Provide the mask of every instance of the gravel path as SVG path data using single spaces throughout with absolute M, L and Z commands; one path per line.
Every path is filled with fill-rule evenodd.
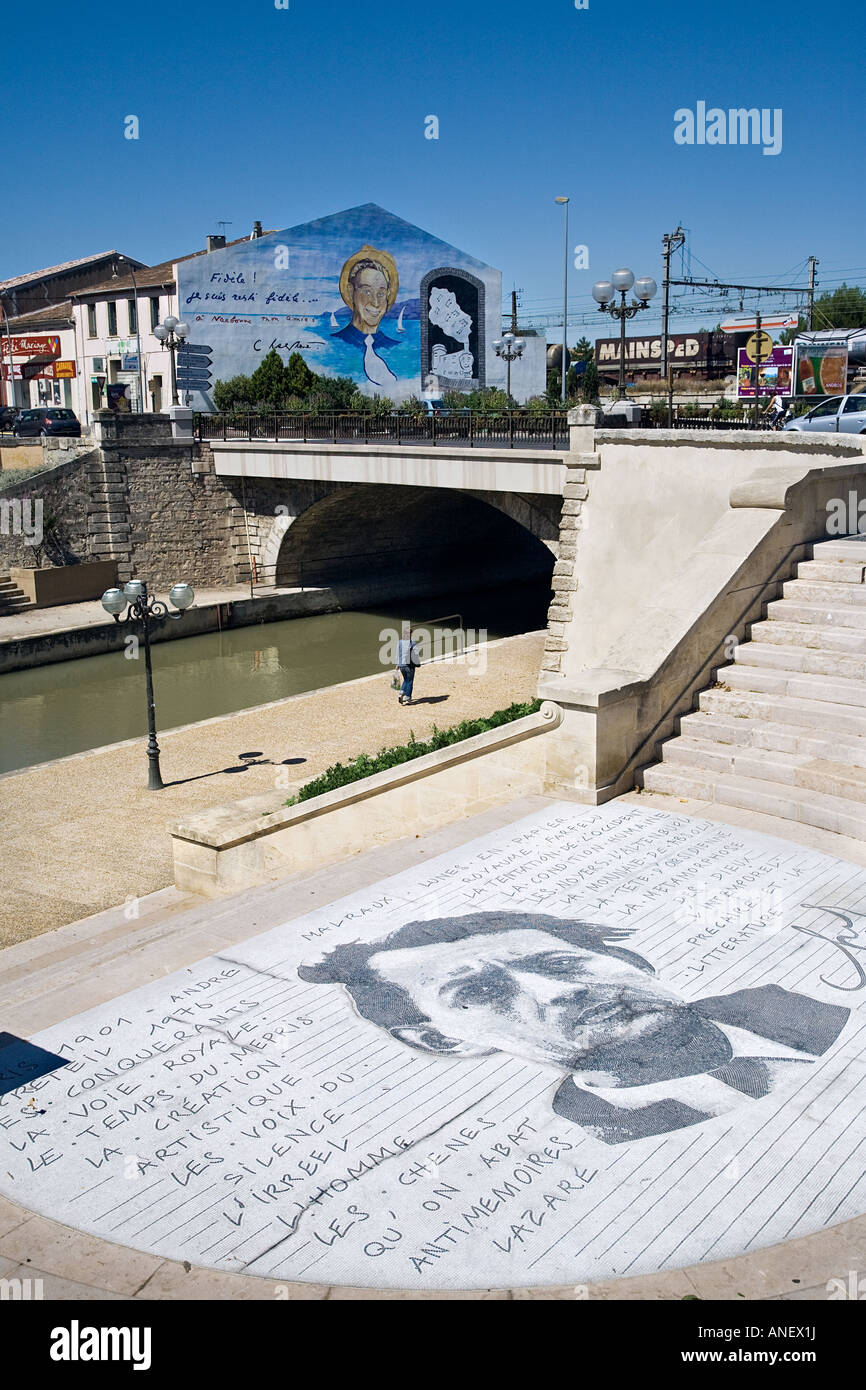
M 532 633 L 491 644 L 482 670 L 475 655 L 422 667 L 416 679 L 417 705 L 402 709 L 390 687 L 390 671 L 159 735 L 165 791 L 146 791 L 145 739 L 78 755 L 0 778 L 0 869 L 4 888 L 0 920 L 0 948 L 168 886 L 172 881 L 169 827 L 187 813 L 286 786 L 286 795 L 335 762 L 407 741 L 410 728 L 419 739 L 466 718 L 483 716 L 535 695 L 545 634 Z M 260 755 L 245 765 L 241 754 Z

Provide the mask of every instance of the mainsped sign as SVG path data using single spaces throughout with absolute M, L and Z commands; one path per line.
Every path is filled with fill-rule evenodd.
M 364 393 L 398 399 L 420 394 L 432 376 L 439 391 L 486 386 L 489 367 L 502 371 L 491 346 L 500 325 L 501 273 L 371 203 L 336 215 L 181 262 L 177 267 L 179 308 L 196 342 L 207 343 L 208 369 L 199 380 L 189 371 L 186 383 L 196 405 L 211 408 L 210 383 L 254 371 L 272 349 L 285 360 L 297 352 L 313 371 L 329 377 L 349 377 Z
M 721 371 L 734 365 L 733 347 L 723 334 L 702 332 L 694 334 L 671 335 L 668 340 L 668 357 L 671 365 L 680 369 L 685 367 L 704 368 L 717 366 Z M 626 337 L 626 363 L 634 369 L 652 369 L 660 367 L 662 352 L 662 336 Z M 619 337 L 595 340 L 595 361 L 599 369 L 619 366 L 621 349 Z
M 27 1083 L 0 1095 L 0 1191 L 70 1225 L 163 1257 L 286 1280 L 416 1289 L 568 1284 L 716 1260 L 820 1229 L 863 1212 L 862 1114 L 866 1091 L 866 871 L 765 837 L 642 808 L 561 804 L 34 1036 Z

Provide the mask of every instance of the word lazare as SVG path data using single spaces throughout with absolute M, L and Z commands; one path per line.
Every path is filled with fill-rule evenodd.
M 134 1370 L 148 1370 L 151 1365 L 151 1346 L 152 1330 L 148 1327 L 109 1327 L 81 1326 L 78 1320 L 72 1320 L 69 1327 L 53 1327 L 51 1334 L 50 1358 L 55 1361 L 121 1361 L 132 1362 Z

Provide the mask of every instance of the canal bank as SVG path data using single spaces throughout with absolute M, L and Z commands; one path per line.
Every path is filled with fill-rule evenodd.
M 122 651 L 129 629 L 108 618 L 99 600 L 30 610 L 0 617 L 0 675 L 71 660 Z M 160 643 L 210 633 L 217 633 L 251 625 L 337 611 L 342 604 L 328 588 L 270 589 L 251 598 L 249 587 L 237 586 L 225 589 L 197 591 L 195 605 L 185 612 L 182 623 L 166 620 L 153 623 L 151 643 Z
M 144 739 L 136 739 L 0 777 L 0 816 L 4 825 L 0 862 L 4 891 L 0 922 L 0 946 L 6 946 L 122 903 L 134 921 L 139 898 L 172 883 L 169 827 L 187 814 L 258 793 L 291 791 L 334 763 L 406 741 L 411 730 L 418 739 L 466 718 L 476 718 L 535 696 L 545 633 L 532 632 L 487 644 L 482 662 L 475 653 L 421 667 L 416 684 L 416 705 L 400 707 L 390 686 L 390 670 L 160 734 L 164 791 L 147 792 Z

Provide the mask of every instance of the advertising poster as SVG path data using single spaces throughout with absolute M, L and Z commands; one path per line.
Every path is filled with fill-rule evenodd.
M 842 394 L 846 391 L 848 352 L 847 340 L 797 344 L 796 392 L 797 396 L 825 396 Z
M 793 374 L 792 368 L 793 356 L 793 347 L 782 347 L 776 346 L 767 360 L 760 364 L 758 375 L 758 398 L 770 398 L 778 394 L 783 398 L 792 396 Z M 754 399 L 755 392 L 754 377 L 754 363 L 748 356 L 745 348 L 738 349 L 737 392 L 738 398 Z

